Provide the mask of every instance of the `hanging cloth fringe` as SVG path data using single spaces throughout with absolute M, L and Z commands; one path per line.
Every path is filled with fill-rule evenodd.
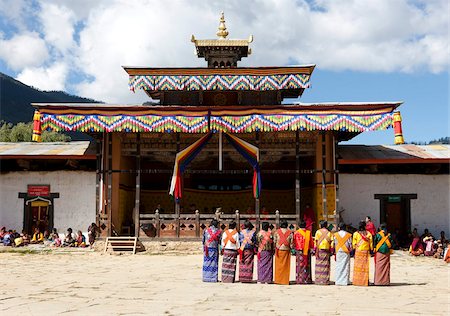
M 230 143 L 252 166 L 254 171 L 252 184 L 253 188 L 253 198 L 259 198 L 261 190 L 261 180 L 259 164 L 259 149 L 255 146 L 231 134 L 225 133 L 226 138 Z
M 182 197 L 182 175 L 185 170 L 187 166 L 200 152 L 209 141 L 212 136 L 212 132 L 210 132 L 180 152 L 176 155 L 174 168 L 170 186 L 169 195 L 171 195 L 177 200 Z
M 40 142 L 42 141 L 41 136 L 41 123 L 40 118 L 41 120 L 41 115 L 39 111 L 37 110 L 36 109 L 33 118 L 33 126 L 32 141 L 35 142 Z

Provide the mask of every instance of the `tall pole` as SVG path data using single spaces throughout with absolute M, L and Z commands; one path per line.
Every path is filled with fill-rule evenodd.
M 136 182 L 135 187 L 136 185 L 134 216 L 135 220 L 134 225 L 135 223 L 135 230 L 134 235 L 135 237 L 139 237 L 140 225 L 140 195 L 141 187 L 140 189 L 141 179 L 141 141 L 140 137 L 141 135 L 139 131 L 136 135 Z
M 295 157 L 296 161 L 295 163 L 296 167 L 295 172 L 295 200 L 296 220 L 296 224 L 298 225 L 300 221 L 301 209 L 301 203 L 300 197 L 301 199 L 300 184 L 300 141 L 299 130 L 297 130 L 296 133 L 296 140 Z
M 256 230 L 259 231 L 260 229 L 260 202 L 259 197 L 257 198 L 255 198 L 255 206 L 256 224 Z M 259 136 L 260 136 L 258 131 L 256 131 L 256 145 L 259 149 L 259 145 L 260 141 Z M 260 157 L 259 158 L 260 160 Z
M 175 199 L 175 207 L 176 225 L 176 237 L 178 238 L 180 235 L 180 199 L 176 198 Z M 177 154 L 180 150 L 180 135 L 178 132 L 176 135 L 176 148 Z M 183 179 L 180 180 L 183 182 Z
M 338 206 L 339 206 L 339 180 L 338 161 L 338 157 L 337 153 L 338 145 L 338 141 L 333 133 L 333 171 L 334 179 L 333 177 L 334 182 L 335 198 L 335 222 L 336 228 L 339 223 L 340 222 Z
M 328 221 L 327 199 L 326 196 L 326 136 L 325 132 L 322 132 L 321 135 L 322 141 L 321 145 L 322 163 L 322 199 L 323 215 L 326 221 Z
M 222 131 L 219 131 L 219 158 L 218 156 L 219 162 L 219 171 L 222 171 L 223 167 L 223 144 Z

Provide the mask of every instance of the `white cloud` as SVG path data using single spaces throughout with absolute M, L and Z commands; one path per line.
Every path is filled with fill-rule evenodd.
M 26 84 L 30 85 L 39 89 L 48 91 L 49 90 L 63 91 L 66 90 L 65 84 L 68 71 L 67 66 L 63 63 L 56 63 L 48 67 L 34 67 L 26 68 L 18 75 L 16 79 Z
M 109 102 L 139 102 L 145 100 L 146 96 L 129 92 L 127 88 L 127 74 L 122 70 L 121 65 L 158 67 L 183 66 L 206 66 L 206 61 L 195 58 L 189 36 L 194 33 L 197 38 L 214 38 L 220 11 L 224 10 L 231 38 L 246 38 L 252 33 L 256 39 L 252 45 L 253 55 L 241 62 L 241 66 L 285 65 L 291 63 L 315 63 L 322 69 L 374 72 L 443 72 L 449 68 L 449 20 L 447 0 L 386 0 L 368 1 L 342 0 L 338 1 L 318 0 L 313 2 L 304 0 L 239 0 L 221 1 L 185 0 L 164 1 L 148 0 L 134 1 L 116 0 L 80 1 L 62 0 L 57 2 L 40 0 L 39 30 L 52 52 L 51 62 L 65 64 L 68 71 L 83 73 L 89 79 L 70 87 L 80 94 Z M 27 52 L 18 49 L 17 54 L 29 56 L 30 62 L 21 63 L 11 48 L 7 51 L 0 45 L 0 57 L 14 69 L 18 69 L 42 66 L 41 71 L 49 72 L 41 64 L 47 58 L 39 42 L 37 48 Z M 78 34 L 74 24 L 80 21 L 84 28 Z M 36 62 L 40 48 L 41 53 L 40 62 Z M 79 43 L 74 42 L 74 36 L 79 38 Z M 54 56 L 53 49 L 57 49 L 59 53 Z
M 74 25 L 76 21 L 74 13 L 69 9 L 65 7 L 50 3 L 42 3 L 40 12 L 39 13 L 39 19 L 42 25 L 43 29 L 44 38 L 47 43 L 51 45 L 61 53 L 66 53 L 69 49 L 73 48 L 74 42 L 73 38 L 74 32 Z
M 38 66 L 44 63 L 48 57 L 48 51 L 45 43 L 35 31 L 31 33 L 27 33 L 16 35 L 10 39 L 5 40 L 0 38 L 0 57 L 12 70 L 19 70 L 28 67 Z

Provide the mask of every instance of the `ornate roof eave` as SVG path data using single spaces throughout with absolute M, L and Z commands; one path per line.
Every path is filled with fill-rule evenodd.
M 149 75 L 168 76 L 181 76 L 226 75 L 266 75 L 289 74 L 304 74 L 311 75 L 313 72 L 316 66 L 315 64 L 304 64 L 306 65 L 285 66 L 281 67 L 277 66 L 255 67 L 222 68 L 191 67 L 167 67 L 163 68 L 151 67 L 122 66 L 129 76 L 145 76 Z
M 335 131 L 342 134 L 338 139 L 350 138 L 360 132 L 383 130 L 393 127 L 394 115 L 399 112 L 393 112 L 402 102 L 395 103 L 345 104 L 334 105 L 328 104 L 321 106 L 316 104 L 307 106 L 299 105 L 236 106 L 215 107 L 199 106 L 144 106 L 104 105 L 94 104 L 90 106 L 86 104 L 32 104 L 39 112 L 39 125 L 43 130 L 62 131 L 95 132 L 131 132 L 168 133 L 172 132 L 191 133 L 221 132 L 234 133 L 247 133 L 257 131 L 265 132 L 300 131 Z

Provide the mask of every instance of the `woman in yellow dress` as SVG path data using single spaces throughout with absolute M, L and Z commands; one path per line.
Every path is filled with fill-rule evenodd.
M 366 229 L 366 225 L 364 221 L 359 222 L 359 229 L 353 235 L 353 241 L 352 243 L 355 250 L 354 262 L 353 285 L 362 286 L 368 286 L 369 282 L 369 265 L 370 253 L 373 249 L 373 236 Z

